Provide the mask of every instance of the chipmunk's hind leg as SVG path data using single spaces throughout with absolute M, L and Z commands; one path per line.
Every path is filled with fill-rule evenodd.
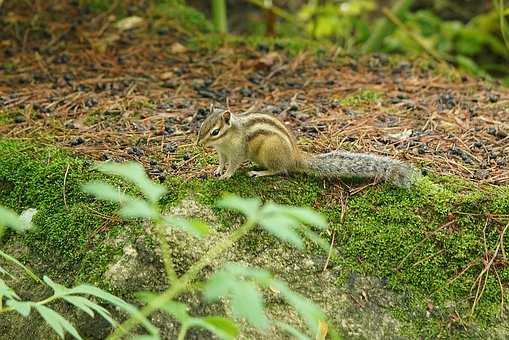
M 260 146 L 257 155 L 256 163 L 266 168 L 264 171 L 250 171 L 248 174 L 253 177 L 270 176 L 280 174 L 287 174 L 289 169 L 291 169 L 291 165 L 288 163 L 291 158 L 291 149 L 289 145 L 282 143 L 278 136 L 273 136 L 266 138 Z

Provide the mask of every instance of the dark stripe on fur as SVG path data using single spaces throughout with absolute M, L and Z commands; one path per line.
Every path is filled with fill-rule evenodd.
M 263 136 L 273 136 L 275 135 L 279 137 L 276 132 L 268 130 L 259 129 L 252 133 L 246 136 L 246 141 L 248 145 L 251 141 L 252 141 L 258 137 Z M 255 150 L 254 148 L 252 151 L 253 154 L 258 155 L 259 151 L 259 150 L 263 145 L 265 141 L 263 141 L 259 143 L 258 144 Z
M 277 118 L 273 118 L 269 116 L 255 116 L 247 120 L 245 125 L 246 129 L 247 129 L 259 123 L 264 124 L 266 124 L 274 127 L 279 131 L 283 133 L 289 140 L 291 142 L 295 141 L 293 137 L 286 128 Z

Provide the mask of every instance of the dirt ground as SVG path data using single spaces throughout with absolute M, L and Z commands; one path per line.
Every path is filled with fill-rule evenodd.
M 3 30 L 0 72 L 0 134 L 5 137 L 34 138 L 47 143 L 53 143 L 94 159 L 138 159 L 147 165 L 153 175 L 163 178 L 168 173 L 192 177 L 210 175 L 213 165 L 203 162 L 203 153 L 194 146 L 197 129 L 207 114 L 210 104 L 225 107 L 227 102 L 234 112 L 253 110 L 271 113 L 282 119 L 296 134 L 305 149 L 322 152 L 338 149 L 356 150 L 390 155 L 423 166 L 440 174 L 455 174 L 479 183 L 503 184 L 509 182 L 508 143 L 509 90 L 496 84 L 458 75 L 450 68 L 435 62 L 402 60 L 379 55 L 360 58 L 337 56 L 333 49 L 310 52 L 287 53 L 285 43 L 272 44 L 220 43 L 211 48 L 199 47 L 189 35 L 170 24 L 155 25 L 144 22 L 136 29 L 122 30 L 115 27 L 112 16 L 82 13 L 75 8 L 57 7 L 49 11 L 52 21 L 38 31 L 23 25 L 29 13 L 9 13 L 12 24 Z

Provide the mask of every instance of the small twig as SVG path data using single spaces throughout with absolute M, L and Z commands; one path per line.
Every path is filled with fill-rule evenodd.
M 340 222 L 339 220 L 341 226 L 342 224 L 343 226 L 345 218 L 347 209 L 346 199 L 344 196 L 345 191 L 342 189 L 340 192 L 341 209 Z M 328 254 L 323 270 L 324 273 L 327 268 L 332 254 L 335 240 L 335 231 L 334 229 L 332 236 L 332 238 Z
M 328 266 L 332 252 L 334 246 L 335 238 L 335 231 L 333 231 L 332 236 L 332 238 L 329 250 L 328 255 L 323 268 L 322 272 L 325 272 Z
M 477 264 L 479 260 L 480 259 L 475 259 L 477 260 L 472 261 L 458 274 L 453 278 L 449 280 L 443 288 L 444 288 L 449 285 L 456 281 L 458 279 L 471 268 Z
M 500 291 L 500 299 L 501 297 L 500 306 L 500 317 L 502 318 L 504 314 L 504 288 L 501 281 L 500 277 L 496 268 L 495 266 L 494 268 L 495 275 L 496 277 L 499 285 Z
M 479 283 L 471 310 L 470 316 L 473 316 L 474 311 L 484 292 L 486 285 L 490 269 L 493 263 L 499 252 L 501 245 L 502 245 L 500 241 L 509 227 L 509 222 L 503 230 L 500 237 L 493 255 L 490 260 L 485 266 L 474 283 L 474 286 L 479 280 Z M 484 275 L 484 282 L 481 290 L 481 283 L 483 280 Z
M 399 271 L 402 265 L 411 254 L 421 245 L 437 232 L 442 229 L 447 227 L 456 221 L 452 220 L 448 222 L 442 225 L 441 225 L 430 233 L 413 247 L 407 255 L 401 260 L 396 268 L 396 271 Z
M 70 163 L 68 163 L 67 166 L 66 171 L 64 176 L 63 187 L 63 199 L 65 208 L 67 211 L 68 207 L 66 197 L 66 182 L 68 174 L 70 167 Z

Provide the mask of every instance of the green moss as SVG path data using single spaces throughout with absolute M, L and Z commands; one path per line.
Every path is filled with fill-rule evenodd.
M 476 190 L 465 192 L 464 186 L 457 186 L 462 190 L 454 191 L 425 179 L 412 192 L 380 186 L 349 199 L 347 219 L 343 225 L 333 223 L 332 227 L 337 231 L 340 265 L 349 271 L 386 278 L 390 288 L 412 296 L 413 306 L 405 309 L 409 313 L 414 313 L 416 307 L 425 310 L 428 301 L 441 308 L 453 302 L 454 310 L 464 316 L 469 313 L 470 304 L 462 302 L 469 297 L 472 284 L 482 269 L 482 260 L 484 251 L 483 238 L 483 230 L 487 216 L 497 208 L 505 207 L 498 212 L 506 214 L 509 212 L 506 205 L 509 197 Z M 498 288 L 498 283 L 493 275 L 487 282 L 487 288 L 475 314 L 481 325 L 487 326 L 496 320 L 500 312 L 499 307 L 500 292 Z M 486 240 L 488 249 L 494 250 L 498 240 L 501 225 L 492 220 L 486 226 Z M 476 260 L 480 261 L 461 276 L 457 275 L 471 263 Z M 441 330 L 435 327 L 433 335 L 437 336 Z M 439 322 L 438 316 L 432 316 L 434 321 Z
M 119 225 L 113 212 L 114 207 L 109 204 L 99 203 L 81 192 L 81 184 L 100 176 L 91 169 L 91 162 L 74 158 L 64 152 L 54 148 L 40 148 L 22 142 L 10 140 L 0 140 L 0 205 L 8 206 L 19 212 L 27 208 L 35 208 L 39 211 L 34 217 L 34 229 L 26 233 L 23 240 L 30 251 L 26 262 L 44 263 L 43 267 L 34 268 L 42 274 L 50 275 L 72 285 L 78 276 L 83 281 L 95 281 L 105 271 L 105 266 L 115 254 L 113 248 L 103 247 L 102 243 L 126 225 Z M 89 262 L 90 266 L 83 266 L 84 260 Z M 116 220 L 117 224 L 111 222 Z
M 0 111 L 0 125 L 5 124 L 10 124 L 14 122 L 16 116 L 22 115 L 23 114 L 18 111 L 14 110 L 15 111 L 9 111 L 4 110 Z
M 380 100 L 381 94 L 378 92 L 367 89 L 360 89 L 355 93 L 344 98 L 340 100 L 341 105 L 351 107 L 355 107 L 367 104 L 374 103 Z

